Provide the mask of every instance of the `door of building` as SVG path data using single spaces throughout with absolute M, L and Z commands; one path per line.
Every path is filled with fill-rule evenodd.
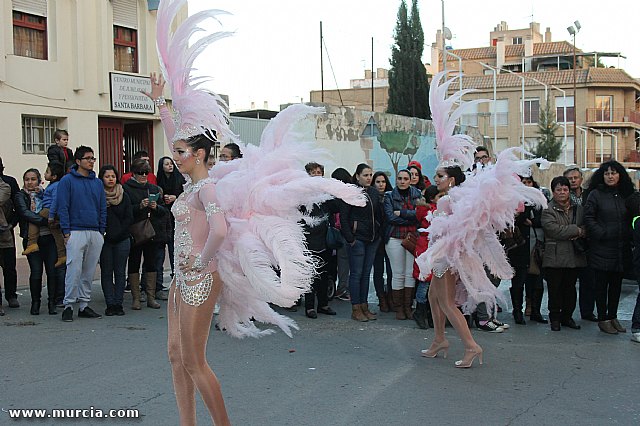
M 122 120 L 99 118 L 98 123 L 98 136 L 99 161 L 101 166 L 109 164 L 115 166 L 121 176 L 124 170 L 123 149 L 123 142 L 124 124 Z
M 153 142 L 153 130 L 152 121 L 144 121 L 146 122 L 126 123 L 124 125 L 124 161 L 126 171 L 129 171 L 133 156 L 137 152 L 141 150 L 147 151 L 149 154 L 151 168 L 154 173 L 156 173 L 154 161 Z

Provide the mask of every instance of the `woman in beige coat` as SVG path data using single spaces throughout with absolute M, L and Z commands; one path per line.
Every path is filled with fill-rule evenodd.
M 576 289 L 576 282 L 579 268 L 586 266 L 586 256 L 580 246 L 584 241 L 585 233 L 582 206 L 570 203 L 570 185 L 568 179 L 562 175 L 553 179 L 551 183 L 553 199 L 549 204 L 547 209 L 543 211 L 541 220 L 545 236 L 545 248 L 543 260 L 543 266 L 548 288 L 548 305 L 551 330 L 558 331 L 564 326 L 574 329 L 580 329 L 573 319 L 572 314 L 575 309 L 577 296 Z

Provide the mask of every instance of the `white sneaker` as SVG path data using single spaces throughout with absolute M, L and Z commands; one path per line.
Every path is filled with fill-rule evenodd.
M 504 328 L 502 329 L 506 330 L 510 328 L 510 325 L 506 323 L 504 323 L 500 321 L 495 318 L 494 318 L 489 321 L 491 321 L 499 327 Z
M 640 332 L 635 332 L 631 334 L 631 336 L 630 340 L 634 342 L 640 343 Z

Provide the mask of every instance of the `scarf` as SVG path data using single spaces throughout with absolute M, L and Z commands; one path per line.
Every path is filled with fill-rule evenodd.
M 119 205 L 123 198 L 123 188 L 121 184 L 116 184 L 112 191 L 108 191 L 105 189 L 106 198 L 107 206 L 112 206 Z

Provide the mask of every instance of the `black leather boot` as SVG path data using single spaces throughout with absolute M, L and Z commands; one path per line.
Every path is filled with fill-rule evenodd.
M 544 290 L 544 288 L 539 289 L 535 289 L 533 293 L 531 304 L 531 312 L 530 319 L 533 321 L 544 324 L 547 324 L 548 322 L 541 314 L 540 312 Z
M 56 304 L 54 300 L 49 300 L 48 303 L 48 311 L 49 315 L 57 315 L 57 313 Z
M 30 313 L 32 315 L 39 315 L 40 312 L 41 302 L 40 300 L 36 300 L 31 302 L 31 306 Z
M 412 316 L 416 323 L 420 329 L 427 329 L 426 316 L 426 303 L 416 303 L 416 308 Z
M 516 324 L 525 325 L 526 323 L 522 310 L 523 296 L 523 288 L 517 288 L 511 287 L 510 292 L 513 308 L 513 317 Z

